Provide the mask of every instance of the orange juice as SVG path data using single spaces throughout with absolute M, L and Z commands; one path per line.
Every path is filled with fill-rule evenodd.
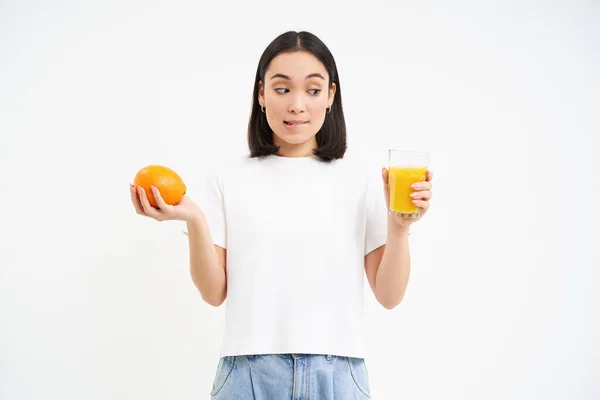
M 415 183 L 425 181 L 428 167 L 388 167 L 389 181 L 389 210 L 395 213 L 404 213 L 411 214 L 420 212 L 420 208 L 413 203 L 413 198 L 409 195 L 415 191 L 411 186 Z

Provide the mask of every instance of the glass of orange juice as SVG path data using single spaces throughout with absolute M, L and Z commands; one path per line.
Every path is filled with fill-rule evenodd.
M 389 162 L 388 166 L 389 186 L 389 213 L 396 214 L 408 218 L 416 218 L 420 216 L 421 208 L 415 205 L 412 201 L 415 200 L 409 195 L 415 191 L 411 186 L 415 183 L 425 181 L 430 161 L 430 153 L 400 150 L 389 150 Z

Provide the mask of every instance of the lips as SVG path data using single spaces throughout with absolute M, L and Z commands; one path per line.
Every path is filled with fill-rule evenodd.
M 309 122 L 307 121 L 303 121 L 294 120 L 290 121 L 284 121 L 284 124 L 288 126 L 298 126 L 303 125 Z

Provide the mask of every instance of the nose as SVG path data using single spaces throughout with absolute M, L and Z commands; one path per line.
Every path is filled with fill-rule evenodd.
M 291 101 L 288 108 L 288 111 L 292 113 L 300 113 L 305 111 L 305 106 L 303 96 L 302 94 L 297 94 L 293 96 L 291 96 Z

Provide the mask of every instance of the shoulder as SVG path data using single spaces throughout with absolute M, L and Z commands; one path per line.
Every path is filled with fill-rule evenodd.
M 228 155 L 222 156 L 212 162 L 207 172 L 211 179 L 215 179 L 222 182 L 228 180 L 234 179 L 242 174 L 254 169 L 253 167 L 259 165 L 260 160 L 256 158 L 251 158 L 246 155 L 239 155 Z
M 378 164 L 377 161 L 366 156 L 348 156 L 343 158 L 345 159 L 336 160 L 339 172 L 351 179 L 357 185 L 359 185 L 366 190 L 369 186 L 378 181 L 381 181 L 381 171 L 383 166 Z

